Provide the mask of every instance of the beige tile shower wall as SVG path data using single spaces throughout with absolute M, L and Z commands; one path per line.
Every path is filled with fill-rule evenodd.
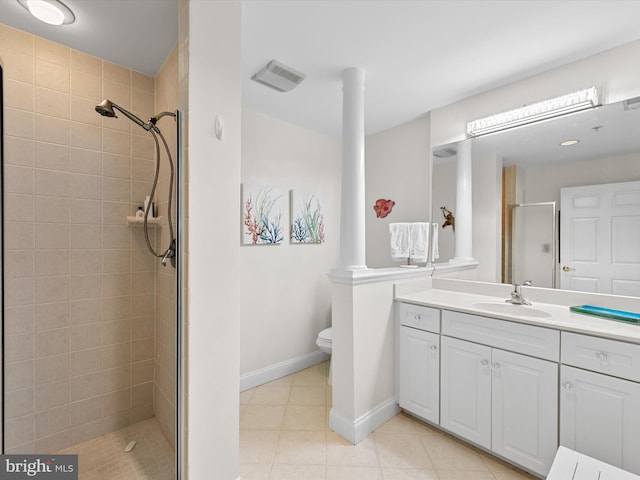
M 176 387 L 176 334 L 177 330 L 176 319 L 176 270 L 167 263 L 166 267 L 158 266 L 156 270 L 156 300 L 154 386 L 154 413 L 165 436 L 171 445 L 175 446 Z M 165 111 L 176 112 L 178 104 L 178 52 L 177 47 L 169 56 L 156 78 L 156 108 L 158 112 Z M 170 171 L 167 157 L 163 150 L 157 197 L 157 208 L 162 218 L 161 223 L 162 227 L 157 232 L 159 250 L 165 251 L 170 241 L 168 222 L 168 191 L 170 183 Z M 177 151 L 177 122 L 168 116 L 163 118 L 157 123 L 166 140 L 173 157 L 174 170 L 177 170 L 177 160 L 175 152 Z M 172 221 L 175 228 L 176 210 L 175 176 L 172 203 Z M 178 233 L 174 227 L 174 237 Z
M 6 446 L 8 453 L 50 453 L 153 415 L 153 388 L 155 288 L 155 261 L 147 252 L 141 228 L 128 227 L 126 219 L 141 204 L 150 184 L 154 156 L 153 143 L 147 134 L 123 117 L 103 120 L 93 109 L 102 98 L 109 98 L 145 119 L 154 114 L 155 105 L 155 79 L 25 33 L 0 25 L 0 58 L 4 67 L 5 161 L 4 200 L 6 204 L 5 278 Z

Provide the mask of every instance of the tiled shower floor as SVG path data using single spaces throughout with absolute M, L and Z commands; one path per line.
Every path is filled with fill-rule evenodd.
M 241 393 L 240 446 L 240 468 L 242 480 L 531 480 L 536 478 L 401 412 L 354 447 L 328 428 L 328 413 L 331 403 L 331 388 L 327 386 L 328 364 L 324 363 Z
M 164 437 L 156 420 L 152 418 L 58 452 L 62 454 L 79 454 L 79 480 L 175 480 L 174 457 L 174 451 Z M 123 451 L 131 440 L 137 441 L 135 448 L 129 454 Z

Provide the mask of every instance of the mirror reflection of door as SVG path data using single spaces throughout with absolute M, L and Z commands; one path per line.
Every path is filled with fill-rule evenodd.
M 640 181 L 567 188 L 561 190 L 561 257 L 560 284 L 561 288 L 588 292 L 633 296 L 640 296 Z

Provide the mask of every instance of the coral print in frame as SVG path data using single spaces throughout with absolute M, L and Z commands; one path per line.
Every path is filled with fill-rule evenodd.
M 283 204 L 283 192 L 273 187 L 242 184 L 242 245 L 275 245 L 283 242 L 282 212 Z
M 290 190 L 291 217 L 291 227 L 290 240 L 292 244 L 319 244 L 324 243 L 325 239 L 324 224 L 324 214 L 321 201 L 316 194 L 308 192 L 304 192 L 296 190 Z

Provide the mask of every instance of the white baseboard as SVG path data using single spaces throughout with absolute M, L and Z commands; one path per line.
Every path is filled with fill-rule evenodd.
M 400 408 L 394 396 L 367 413 L 354 421 L 348 419 L 332 408 L 330 412 L 329 421 L 330 428 L 347 440 L 354 444 L 358 443 L 365 438 L 371 433 L 396 415 L 400 412 Z
M 311 353 L 275 364 L 240 376 L 240 391 L 244 391 L 283 377 L 329 360 L 330 356 L 320 350 Z

